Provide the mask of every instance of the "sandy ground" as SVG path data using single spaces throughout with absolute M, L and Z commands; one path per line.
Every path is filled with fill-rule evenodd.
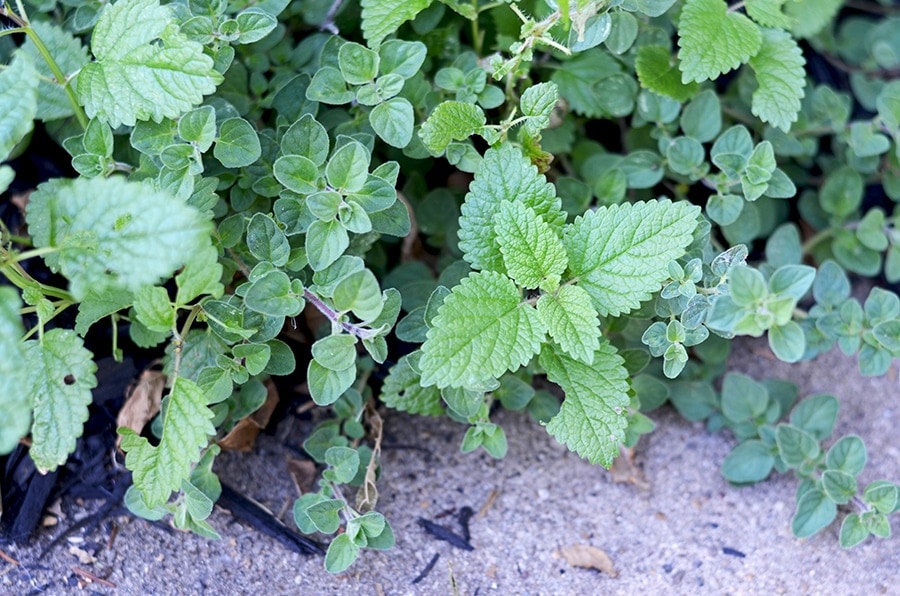
M 464 428 L 446 420 L 420 419 L 392 413 L 385 420 L 387 442 L 417 446 L 421 449 L 385 449 L 380 509 L 391 521 L 398 540 L 395 550 L 367 553 L 347 572 L 336 577 L 324 572 L 322 558 L 296 555 L 216 509 L 210 521 L 224 538 L 217 542 L 169 531 L 123 516 L 113 519 L 118 534 L 108 547 L 112 523 L 101 527 L 78 544 L 64 543 L 42 562 L 23 568 L 0 561 L 0 592 L 163 594 L 452 594 L 454 583 L 460 594 L 623 594 L 704 593 L 875 594 L 900 592 L 900 540 L 870 540 L 848 552 L 838 546 L 838 524 L 810 540 L 796 540 L 789 532 L 797 481 L 786 475 L 749 488 L 732 488 L 720 477 L 719 466 L 735 441 L 728 433 L 709 435 L 701 425 L 689 424 L 668 408 L 652 413 L 659 429 L 640 443 L 636 458 L 650 488 L 613 483 L 608 473 L 567 452 L 525 415 L 504 412 L 497 417 L 509 437 L 509 454 L 498 462 L 481 453 L 464 455 L 457 452 Z M 840 397 L 842 407 L 836 433 L 859 433 L 869 446 L 869 463 L 860 480 L 900 479 L 900 450 L 897 365 L 884 378 L 866 379 L 856 373 L 856 362 L 834 351 L 814 362 L 792 365 L 778 363 L 759 342 L 746 344 L 732 366 L 759 378 L 774 376 L 798 382 L 802 396 L 827 391 Z M 263 437 L 252 455 L 221 457 L 220 476 L 275 511 L 284 511 L 297 495 L 284 467 L 289 454 L 273 437 Z M 419 517 L 434 519 L 459 532 L 451 512 L 467 506 L 478 512 L 471 522 L 473 552 L 462 551 L 425 533 L 417 523 Z M 561 555 L 562 548 L 588 544 L 607 553 L 618 576 L 571 566 Z M 29 548 L 5 548 L 6 553 L 27 565 L 55 533 L 50 532 Z M 117 590 L 79 580 L 71 566 L 83 568 L 116 584 Z M 70 548 L 101 545 L 95 563 L 81 563 Z M 431 572 L 417 584 L 412 583 L 435 554 L 441 555 Z M 288 440 L 303 440 L 299 433 Z

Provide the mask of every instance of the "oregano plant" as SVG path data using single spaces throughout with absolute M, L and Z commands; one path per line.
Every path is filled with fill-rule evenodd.
M 290 2 L 286 0 L 117 0 L 111 3 L 21 0 L 0 6 L 0 147 L 2 188 L 31 191 L 21 213 L 3 219 L 0 253 L 0 453 L 8 453 L 29 436 L 30 455 L 41 472 L 62 466 L 84 430 L 99 357 L 151 349 L 163 359 L 165 398 L 143 427 L 119 429 L 125 465 L 134 473 L 125 504 L 138 515 L 215 538 L 207 519 L 222 488 L 211 468 L 223 437 L 272 399 L 272 377 L 299 375 L 311 403 L 332 413 L 301 440 L 321 473 L 318 485 L 295 501 L 293 518 L 301 532 L 333 535 L 324 563 L 335 574 L 348 568 L 364 548 L 390 549 L 396 537 L 377 506 L 384 407 L 425 415 L 446 415 L 464 425 L 459 448 L 504 457 L 506 433 L 490 418 L 497 407 L 527 411 L 573 452 L 605 467 L 652 429 L 651 411 L 668 401 L 686 417 L 732 433 L 738 443 L 721 467 L 726 480 L 745 485 L 791 469 L 800 480 L 792 530 L 803 538 L 828 527 L 845 507 L 839 540 L 845 547 L 890 534 L 890 515 L 900 509 L 899 485 L 887 480 L 857 485 L 868 452 L 860 437 L 830 441 L 838 410 L 835 396 L 813 396 L 796 404 L 796 389 L 778 380 L 758 380 L 725 371 L 731 338 L 766 335 L 773 355 L 787 362 L 808 360 L 835 347 L 858 357 L 861 374 L 883 375 L 900 352 L 900 299 L 890 287 L 874 287 L 862 303 L 851 294 L 851 274 L 900 280 L 896 201 L 900 200 L 900 88 L 889 76 L 900 64 L 895 29 L 899 16 L 870 16 L 837 0 L 599 0 Z M 32 188 L 18 188 L 21 160 L 47 138 L 66 155 L 56 172 Z

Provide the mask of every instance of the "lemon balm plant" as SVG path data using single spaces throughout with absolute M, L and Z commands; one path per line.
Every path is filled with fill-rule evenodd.
M 68 153 L 74 177 L 44 181 L 29 197 L 23 231 L 4 224 L 0 265 L 8 284 L 0 288 L 0 452 L 8 452 L 27 434 L 38 469 L 55 470 L 71 452 L 87 418 L 96 365 L 83 337 L 103 319 L 112 321 L 112 354 L 121 355 L 117 337 L 164 354 L 168 392 L 152 429 L 119 429 L 134 483 L 125 500 L 134 513 L 215 537 L 206 520 L 221 489 L 211 469 L 222 436 L 265 403 L 267 377 L 304 372 L 310 399 L 336 414 L 308 435 L 303 447 L 323 469 L 317 490 L 297 499 L 293 515 L 301 531 L 335 534 L 324 563 L 331 572 L 346 569 L 364 548 L 390 548 L 395 536 L 376 508 L 380 421 L 373 413 L 378 404 L 422 415 L 445 414 L 467 426 L 461 448 L 504 456 L 507 438 L 490 416 L 495 407 L 528 411 L 574 452 L 604 467 L 654 425 L 644 413 L 669 401 L 688 418 L 731 429 L 740 442 L 722 466 L 725 477 L 739 485 L 792 469 L 802 479 L 792 529 L 802 537 L 832 524 L 840 504 L 852 508 L 841 524 L 842 545 L 890 534 L 889 518 L 899 505 L 898 485 L 885 481 L 857 487 L 866 451 L 859 437 L 844 437 L 825 449 L 838 411 L 836 398 L 818 395 L 798 403 L 787 384 L 723 373 L 731 337 L 767 335 L 773 354 L 791 363 L 834 348 L 859 356 L 861 373 L 883 374 L 900 351 L 900 298 L 876 287 L 862 305 L 851 296 L 847 272 L 900 280 L 900 251 L 893 202 L 900 199 L 900 87 L 886 76 L 900 64 L 893 18 L 841 13 L 841 1 L 781 0 L 593 0 L 502 2 L 433 1 L 143 0 L 24 0 L 2 8 L 0 153 L 5 158 L 27 150 L 32 129 L 39 126 Z M 298 352 L 282 335 L 301 318 L 312 337 Z M 806 63 L 841 67 L 831 87 Z M 57 284 L 31 275 L 35 260 L 59 275 Z M 5 187 L 17 176 L 8 164 L 0 170 Z M 76 312 L 72 329 L 60 323 L 66 311 Z

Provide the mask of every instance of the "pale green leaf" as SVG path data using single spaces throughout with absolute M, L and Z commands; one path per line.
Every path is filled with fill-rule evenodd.
M 26 386 L 26 371 L 22 364 L 24 356 L 20 339 L 24 333 L 19 311 L 22 305 L 16 289 L 9 286 L 0 286 L 0 409 L 5 413 L 0 419 L 0 454 L 7 454 L 15 448 L 20 438 L 27 434 L 31 420 L 31 411 L 28 394 L 20 389 Z
M 600 325 L 597 312 L 592 305 L 590 295 L 580 287 L 573 285 L 567 285 L 560 288 L 556 294 L 545 294 L 537 301 L 537 310 L 550 335 L 566 354 L 586 364 L 592 364 L 594 355 L 600 346 Z
M 458 387 L 480 390 L 508 370 L 514 370 L 528 363 L 538 351 L 546 332 L 535 309 L 523 300 L 519 290 L 511 280 L 496 272 L 486 271 L 473 273 L 461 281 L 444 300 L 422 347 L 422 357 L 419 364 L 423 386 Z
M 537 135 L 542 130 L 550 126 L 550 116 L 557 103 L 559 96 L 558 86 L 551 82 L 535 84 L 524 91 L 520 100 L 520 108 L 523 115 L 528 117 L 523 126 L 526 132 L 531 135 Z
M 763 121 L 788 132 L 793 122 L 797 120 L 801 105 L 801 100 L 805 94 L 805 60 L 796 42 L 785 30 L 767 29 L 763 33 L 763 42 L 759 52 L 748 62 L 755 72 L 759 87 L 752 95 L 751 112 Z
M 200 218 L 198 212 L 169 195 L 142 183 L 129 182 L 118 176 L 42 184 L 31 196 L 27 211 L 27 219 L 36 247 L 53 246 L 60 249 L 47 262 L 70 279 L 72 293 L 80 300 L 89 290 L 100 291 L 106 288 L 135 290 L 168 277 L 195 252 L 203 249 L 208 243 L 209 225 Z
M 77 78 L 77 90 L 89 117 L 96 117 L 115 128 L 122 124 L 133 126 L 137 120 L 153 120 L 158 122 L 166 117 L 174 119 L 203 101 L 203 96 L 213 93 L 223 78 L 214 68 L 213 59 L 203 52 L 203 46 L 180 33 L 168 6 L 161 6 L 158 0 L 120 0 L 103 8 L 92 35 L 91 48 L 96 60 L 85 65 Z
M 486 118 L 482 109 L 474 104 L 456 101 L 445 101 L 438 105 L 421 127 L 419 135 L 425 145 L 433 154 L 438 155 L 442 153 L 453 140 L 461 141 L 482 130 L 486 122 Z
M 45 121 L 63 118 L 73 115 L 74 109 L 65 92 L 63 85 L 57 82 L 46 60 L 42 57 L 30 36 L 27 36 L 21 51 L 28 53 L 32 57 L 35 68 L 40 77 L 38 85 L 37 106 L 37 118 Z M 89 62 L 87 48 L 68 31 L 45 21 L 32 21 L 31 26 L 65 75 L 72 75 L 77 72 Z M 74 85 L 75 81 L 70 79 L 69 84 Z
M 91 325 L 102 318 L 110 315 L 130 306 L 133 302 L 133 294 L 126 290 L 115 290 L 98 292 L 90 291 L 78 305 L 78 314 L 76 318 L 75 331 L 83 337 L 87 332 Z
M 12 150 L 32 129 L 38 106 L 37 101 L 38 79 L 37 72 L 30 54 L 17 52 L 10 65 L 0 73 L 0 161 L 6 160 Z
M 518 285 L 531 289 L 546 286 L 553 289 L 557 287 L 567 265 L 565 248 L 554 230 L 532 209 L 521 202 L 502 201 L 495 218 L 494 229 L 506 269 Z
M 685 0 L 679 22 L 679 57 L 683 83 L 698 82 L 716 78 L 720 75 L 737 68 L 757 53 L 762 43 L 762 37 L 759 27 L 746 16 L 737 12 L 728 11 L 728 6 L 724 0 Z
M 416 15 L 430 6 L 432 0 L 361 0 L 362 15 L 362 29 L 363 35 L 371 47 L 378 47 L 385 37 L 395 32 L 403 23 L 416 17 Z
M 134 303 L 135 313 L 139 321 L 151 331 L 166 332 L 170 331 L 174 328 L 176 320 L 176 313 L 169 299 L 167 289 L 157 286 L 143 286 L 134 296 Z
M 625 430 L 628 424 L 626 409 L 629 403 L 627 373 L 623 360 L 612 345 L 604 341 L 593 357 L 593 365 L 588 365 L 557 352 L 551 344 L 546 344 L 540 355 L 540 364 L 547 371 L 548 379 L 559 385 L 566 394 L 559 412 L 547 425 L 547 431 L 559 441 L 592 463 L 599 463 L 608 469 L 619 452 L 619 445 L 625 438 Z
M 216 433 L 211 421 L 213 413 L 207 406 L 206 396 L 195 383 L 183 377 L 178 377 L 169 395 L 163 412 L 162 435 L 158 446 L 152 446 L 146 438 L 140 436 L 130 429 L 122 427 L 118 430 L 122 436 L 121 447 L 127 453 L 126 465 L 133 473 L 134 485 L 142 492 L 146 506 L 152 508 L 167 502 L 172 491 L 179 489 L 183 480 L 190 476 L 192 465 L 200 459 L 201 451 L 208 443 L 208 436 Z
M 68 456 L 75 448 L 77 439 L 83 433 L 83 424 L 88 418 L 88 407 L 92 401 L 91 390 L 98 384 L 94 373 L 97 369 L 91 352 L 84 347 L 83 341 L 73 330 L 53 329 L 44 333 L 43 339 L 26 341 L 23 361 L 27 376 L 26 390 L 33 407 L 32 444 L 30 454 L 40 472 L 52 471 L 65 462 Z
M 590 294 L 595 308 L 604 316 L 626 313 L 636 308 L 660 289 L 663 281 L 668 278 L 667 262 L 681 257 L 692 238 L 700 209 L 686 202 L 672 203 L 666 200 L 601 207 L 578 217 L 563 239 L 569 258 L 569 267 L 573 276 L 579 278 L 578 285 Z
M 792 26 L 792 20 L 782 12 L 782 8 L 787 0 L 746 0 L 745 7 L 748 15 L 756 22 L 765 27 L 788 29 Z
M 615 77 L 622 77 L 622 66 L 607 52 L 596 48 L 580 53 L 552 73 L 551 80 L 557 84 L 560 95 L 566 99 L 575 112 L 594 118 L 607 115 L 609 106 L 607 102 L 614 90 L 607 83 Z
M 536 213 L 558 234 L 567 218 L 561 209 L 561 200 L 556 197 L 555 190 L 520 151 L 512 145 L 504 144 L 498 148 L 487 151 L 471 185 L 461 210 L 459 237 L 459 247 L 463 251 L 465 260 L 471 263 L 473 268 L 505 272 L 505 267 L 494 227 L 495 218 L 503 201 L 521 202 Z

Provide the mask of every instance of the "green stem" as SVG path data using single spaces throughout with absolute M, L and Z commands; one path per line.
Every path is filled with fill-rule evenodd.
M 169 380 L 170 386 L 174 386 L 175 381 L 179 377 L 181 361 L 183 353 L 183 347 L 185 339 L 190 330 L 193 323 L 203 307 L 198 304 L 193 306 L 186 319 L 180 331 L 174 329 L 174 348 L 175 356 L 173 368 L 173 374 Z
M 480 29 L 478 19 L 479 15 L 478 0 L 473 0 L 472 4 L 475 11 L 475 17 L 470 21 L 473 49 L 477 57 L 481 58 L 483 47 L 483 34 Z
M 42 256 L 46 254 L 50 254 L 59 251 L 58 247 L 47 246 L 49 247 L 45 247 L 34 249 L 17 254 L 15 258 L 16 262 L 20 262 L 32 258 Z
M 810 254 L 813 249 L 819 244 L 833 237 L 835 228 L 829 228 L 819 232 L 805 241 L 801 247 L 801 254 L 805 256 Z
M 82 129 L 86 129 L 88 123 L 88 119 L 80 104 L 69 79 L 64 74 L 48 49 L 36 32 L 30 26 L 25 28 L 25 32 L 35 45 L 49 67 L 57 81 L 63 88 L 72 107 L 76 117 Z
M 45 296 L 55 298 L 73 303 L 75 302 L 74 297 L 68 292 L 55 287 L 46 285 L 35 280 L 22 269 L 17 262 L 13 261 L 4 263 L 0 268 L 0 272 L 14 285 L 22 290 L 33 288 L 37 289 Z M 6 256 L 5 251 L 0 251 L 0 256 Z M 4 260 L 0 258 L 0 263 Z

